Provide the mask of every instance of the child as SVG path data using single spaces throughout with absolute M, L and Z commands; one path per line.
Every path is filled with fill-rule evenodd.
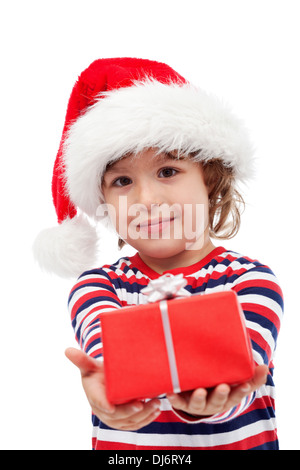
M 35 253 L 43 266 L 65 276 L 83 273 L 78 279 L 70 294 L 69 303 L 73 328 L 82 351 L 69 348 L 65 354 L 81 371 L 83 386 L 93 412 L 93 449 L 279 449 L 274 409 L 273 358 L 283 307 L 282 293 L 273 273 L 266 265 L 213 244 L 211 238 L 230 238 L 238 231 L 240 219 L 239 204 L 242 200 L 236 185 L 251 175 L 252 149 L 243 125 L 222 102 L 190 84 L 181 76 L 165 64 L 139 59 L 99 59 L 82 73 L 73 90 L 69 103 L 62 140 L 55 164 L 52 189 L 59 226 L 43 232 L 36 241 Z M 251 341 L 256 368 L 252 380 L 234 387 L 222 383 L 212 390 L 198 389 L 151 399 L 144 402 L 137 400 L 121 405 L 113 405 L 106 399 L 102 357 L 101 330 L 101 312 L 144 303 L 148 300 L 141 291 L 149 282 L 166 272 L 174 274 L 182 273 L 187 281 L 186 289 L 192 294 L 214 292 L 232 289 L 237 293 L 244 312 Z M 96 232 L 83 215 L 77 215 L 77 208 L 90 217 L 103 215 L 104 202 L 120 238 L 119 244 L 128 243 L 138 251 L 133 257 L 121 257 L 116 263 L 94 269 L 93 264 L 97 240 Z

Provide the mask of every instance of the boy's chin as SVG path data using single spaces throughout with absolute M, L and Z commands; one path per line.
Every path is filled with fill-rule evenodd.
M 143 254 L 152 258 L 163 259 L 173 257 L 182 254 L 189 247 L 195 245 L 187 240 L 158 239 L 150 238 L 146 240 L 130 241 L 126 242 L 132 246 L 139 252 Z

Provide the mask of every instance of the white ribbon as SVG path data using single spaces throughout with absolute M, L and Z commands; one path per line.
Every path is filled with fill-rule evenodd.
M 164 300 L 159 303 L 162 321 L 164 332 L 166 346 L 168 358 L 170 374 L 171 376 L 173 391 L 174 393 L 178 393 L 181 391 L 179 383 L 178 371 L 177 366 L 175 354 L 173 341 L 168 312 L 168 307 L 167 302 L 168 301 Z
M 150 303 L 155 302 L 166 299 L 170 299 L 176 297 L 187 297 L 191 295 L 188 291 L 183 288 L 187 283 L 187 279 L 183 278 L 183 274 L 174 275 L 170 273 L 168 273 L 154 280 L 151 280 L 147 286 L 141 290 L 141 294 L 142 293 L 148 296 L 148 302 Z
M 187 280 L 183 278 L 183 274 L 173 275 L 168 273 L 154 280 L 151 280 L 147 286 L 141 290 L 142 293 L 148 296 L 148 303 L 151 303 L 159 301 L 159 305 L 160 309 L 163 328 L 169 364 L 169 368 L 172 382 L 173 392 L 178 393 L 181 391 L 179 383 L 178 371 L 177 366 L 171 329 L 168 310 L 168 305 L 166 299 L 171 299 L 175 297 L 189 297 L 191 294 L 183 288 L 187 284 Z

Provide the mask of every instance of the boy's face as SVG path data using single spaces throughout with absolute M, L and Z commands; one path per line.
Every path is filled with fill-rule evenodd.
M 201 165 L 188 158 L 176 158 L 175 154 L 165 153 L 157 154 L 156 149 L 148 149 L 135 156 L 128 156 L 111 165 L 107 170 L 104 176 L 102 187 L 103 194 L 113 222 L 120 237 L 137 250 L 141 256 L 161 259 L 173 257 L 188 251 L 201 249 L 207 240 L 208 226 L 208 191 L 204 182 L 202 169 Z

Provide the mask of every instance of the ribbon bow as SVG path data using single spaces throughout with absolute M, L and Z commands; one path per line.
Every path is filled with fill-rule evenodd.
M 147 286 L 141 290 L 142 293 L 148 296 L 148 302 L 150 303 L 155 302 L 166 299 L 170 299 L 176 297 L 187 297 L 191 294 L 183 288 L 187 283 L 187 279 L 183 278 L 183 274 L 174 275 L 170 273 L 168 273 L 154 280 L 151 280 Z

